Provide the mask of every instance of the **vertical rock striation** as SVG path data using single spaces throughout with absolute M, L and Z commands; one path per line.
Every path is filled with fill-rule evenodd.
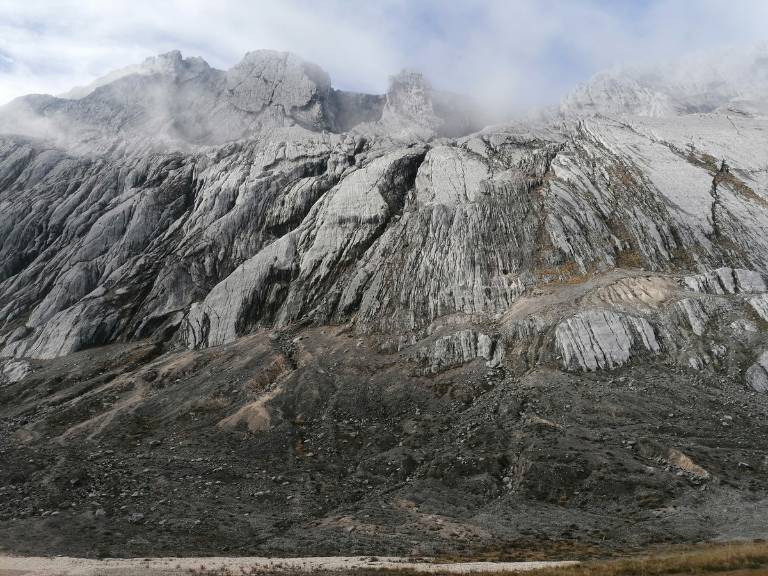
M 394 76 L 386 95 L 366 95 L 335 90 L 324 70 L 291 54 L 260 49 L 226 72 L 174 51 L 115 73 L 62 97 L 25 97 L 0 110 L 0 349 L 4 357 L 51 358 L 105 343 L 150 338 L 175 346 L 202 348 L 226 344 L 259 328 L 283 328 L 305 324 L 342 324 L 386 350 L 404 350 L 430 374 L 477 359 L 510 366 L 552 362 L 569 371 L 614 369 L 640 356 L 700 369 L 743 361 L 745 347 L 760 345 L 768 310 L 768 182 L 764 175 L 768 152 L 762 144 L 768 125 L 761 115 L 728 118 L 716 111 L 694 115 L 639 80 L 602 77 L 564 103 L 561 119 L 489 128 L 474 133 L 476 116 L 466 99 L 435 90 L 422 75 L 410 71 Z

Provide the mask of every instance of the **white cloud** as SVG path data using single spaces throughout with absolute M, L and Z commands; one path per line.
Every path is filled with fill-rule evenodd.
M 217 67 L 231 67 L 248 49 L 269 48 L 293 51 L 327 69 L 338 87 L 383 92 L 388 76 L 404 66 L 424 70 L 440 88 L 479 93 L 498 105 L 510 106 L 555 101 L 566 89 L 600 69 L 628 61 L 642 62 L 670 58 L 685 52 L 731 44 L 754 44 L 766 40 L 765 24 L 768 20 L 768 3 L 763 0 L 640 0 L 626 3 L 603 0 L 383 0 L 376 2 L 345 0 L 282 0 L 278 2 L 257 2 L 246 0 L 48 0 L 0 0 L 0 103 L 29 92 L 57 93 L 154 54 L 178 48 L 186 55 L 199 55 Z

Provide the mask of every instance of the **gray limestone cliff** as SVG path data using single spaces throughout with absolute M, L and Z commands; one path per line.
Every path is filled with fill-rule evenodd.
M 63 95 L 23 97 L 0 109 L 0 346 L 4 378 L 20 378 L 23 358 L 46 359 L 113 342 L 151 338 L 172 347 L 204 348 L 228 343 L 257 329 L 307 324 L 342 324 L 386 350 L 404 350 L 430 374 L 479 359 L 491 365 L 526 366 L 549 363 L 566 370 L 608 370 L 646 356 L 686 368 L 738 370 L 757 391 L 765 388 L 764 367 L 749 350 L 767 344 L 768 202 L 768 118 L 758 115 L 690 114 L 666 101 L 639 80 L 602 76 L 564 101 L 562 119 L 478 130 L 469 100 L 435 90 L 421 74 L 407 71 L 393 77 L 387 94 L 369 95 L 335 90 L 324 70 L 291 54 L 259 50 L 224 72 L 172 51 Z

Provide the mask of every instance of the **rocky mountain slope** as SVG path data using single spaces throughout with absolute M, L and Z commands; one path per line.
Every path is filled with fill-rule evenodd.
M 0 109 L 0 404 L 4 466 L 0 478 L 0 543 L 13 550 L 119 554 L 247 552 L 400 553 L 533 549 L 589 554 L 656 541 L 763 535 L 768 469 L 761 441 L 768 425 L 768 127 L 756 95 L 748 112 L 720 103 L 702 108 L 699 95 L 664 85 L 676 102 L 666 105 L 639 79 L 608 81 L 602 75 L 565 100 L 558 118 L 478 129 L 478 115 L 467 100 L 434 90 L 421 75 L 407 71 L 393 78 L 385 96 L 336 91 L 325 71 L 290 54 L 258 50 L 227 72 L 170 52 L 60 97 L 27 96 Z

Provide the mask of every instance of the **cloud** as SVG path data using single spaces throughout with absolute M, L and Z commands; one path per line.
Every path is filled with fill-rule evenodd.
M 683 0 L 393 0 L 362 2 L 350 0 L 282 0 L 276 3 L 245 0 L 112 0 L 108 3 L 98 0 L 0 0 L 0 103 L 29 92 L 60 93 L 75 85 L 85 84 L 111 70 L 142 61 L 145 57 L 178 48 L 187 56 L 199 55 L 216 67 L 229 68 L 248 50 L 267 48 L 293 51 L 327 69 L 337 87 L 382 93 L 390 75 L 405 67 L 423 70 L 439 88 L 477 94 L 491 105 L 509 108 L 557 101 L 564 93 L 599 70 L 629 62 L 642 64 L 673 58 L 686 52 L 765 42 L 768 3 L 763 0 L 699 0 L 694 3 Z

